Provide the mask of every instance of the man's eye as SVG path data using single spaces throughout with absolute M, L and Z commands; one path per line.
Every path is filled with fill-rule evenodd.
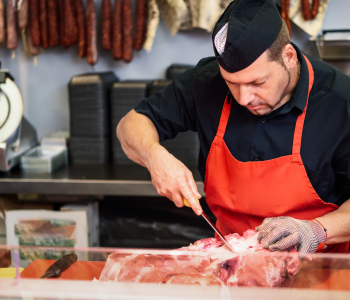
M 263 85 L 266 81 L 265 81 L 261 83 L 256 83 L 255 85 L 259 86 Z

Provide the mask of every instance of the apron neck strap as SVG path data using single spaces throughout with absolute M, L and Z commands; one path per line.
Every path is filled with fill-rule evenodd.
M 292 155 L 293 154 L 300 154 L 302 135 L 303 127 L 308 104 L 309 96 L 311 90 L 313 85 L 314 79 L 314 74 L 313 69 L 311 64 L 305 55 L 303 54 L 305 60 L 307 65 L 309 77 L 309 81 L 308 92 L 305 107 L 303 112 L 298 116 L 295 128 L 293 143 Z
M 226 97 L 221 115 L 218 129 L 217 134 L 218 137 L 223 138 L 225 132 L 230 114 L 231 106 L 232 99 L 230 102 L 229 99 L 226 95 Z

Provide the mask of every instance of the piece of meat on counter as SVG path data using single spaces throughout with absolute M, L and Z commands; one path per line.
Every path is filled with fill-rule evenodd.
M 233 252 L 226 247 L 220 239 L 212 238 L 199 240 L 192 245 L 178 249 L 179 253 L 169 254 L 125 254 L 117 252 L 109 255 L 100 277 L 100 281 L 137 282 L 143 282 L 173 284 L 190 284 L 203 286 L 212 285 L 243 286 L 278 287 L 289 276 L 295 275 L 300 268 L 301 262 L 294 249 L 290 252 L 272 252 L 263 248 L 257 240 L 257 231 L 248 229 L 243 235 L 233 234 L 225 236 L 236 252 Z

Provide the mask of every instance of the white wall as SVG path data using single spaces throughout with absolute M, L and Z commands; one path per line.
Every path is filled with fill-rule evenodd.
M 350 1 L 348 0 L 330 0 L 325 17 L 323 25 L 323 30 L 336 30 L 343 29 L 350 30 L 350 18 L 349 14 L 350 10 Z
M 38 57 L 38 65 L 34 66 L 32 58 L 26 57 L 21 43 L 16 51 L 16 57 L 11 60 L 11 52 L 2 45 L 0 49 L 0 59 L 2 63 L 2 67 L 10 70 L 23 94 L 25 106 L 25 115 L 37 130 L 39 139 L 55 130 L 69 129 L 69 114 L 67 85 L 71 77 L 75 75 L 88 72 L 92 70 L 85 60 L 79 61 L 77 57 L 75 46 L 66 51 L 60 47 L 43 51 Z M 99 54 L 99 62 L 95 67 L 95 71 L 104 71 L 113 70 L 121 80 L 130 79 L 150 79 L 163 78 L 167 67 L 173 63 L 195 64 L 202 58 L 213 54 L 211 39 L 211 34 L 199 29 L 187 32 L 182 32 L 175 36 L 171 36 L 165 25 L 161 20 L 152 50 L 148 55 L 144 49 L 138 54 L 134 52 L 135 58 L 130 64 L 114 61 L 111 57 L 111 53 L 100 49 Z M 337 11 L 342 12 L 348 23 L 350 8 L 344 9 L 345 4 L 350 6 L 350 0 L 331 0 L 327 13 L 325 23 L 332 25 L 334 20 L 341 21 Z M 311 55 L 315 54 L 307 35 L 300 29 L 293 26 L 293 40 L 302 50 Z M 96 7 L 99 12 L 100 0 L 95 1 Z

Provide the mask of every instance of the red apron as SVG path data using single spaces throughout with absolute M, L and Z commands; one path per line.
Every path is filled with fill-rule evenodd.
M 309 74 L 309 83 L 308 94 L 304 111 L 298 116 L 294 134 L 292 154 L 267 161 L 245 162 L 238 161 L 233 157 L 223 139 L 230 113 L 231 105 L 226 99 L 224 105 L 217 133 L 211 146 L 207 160 L 205 182 L 204 188 L 207 202 L 212 211 L 217 218 L 217 226 L 224 234 L 237 233 L 241 234 L 248 229 L 252 229 L 261 224 L 264 218 L 271 217 L 288 216 L 298 219 L 306 220 L 319 217 L 338 209 L 337 205 L 323 202 L 312 186 L 305 170 L 300 153 L 303 127 L 310 91 L 313 85 L 314 77 L 312 66 L 305 56 Z M 324 252 L 348 253 L 349 243 L 328 245 Z

